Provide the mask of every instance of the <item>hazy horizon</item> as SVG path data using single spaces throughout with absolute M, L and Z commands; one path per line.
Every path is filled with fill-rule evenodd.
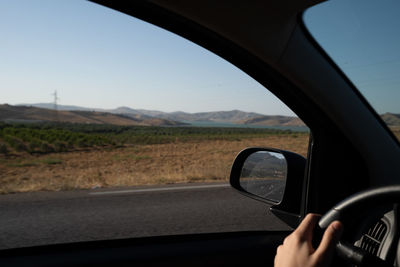
M 168 111 L 153 109 L 138 108 L 129 106 L 119 106 L 110 108 L 96 107 L 86 106 L 82 106 L 70 104 L 57 104 L 57 106 L 63 108 L 59 110 L 67 110 L 66 107 L 77 108 L 81 108 L 91 110 L 99 110 L 110 111 L 115 110 L 121 108 L 127 108 L 138 111 L 142 110 L 154 112 L 171 113 L 176 113 L 181 112 L 191 114 L 201 113 L 222 112 L 227 112 L 238 111 L 248 113 L 255 113 L 260 115 L 271 116 L 280 116 L 295 117 L 299 117 L 295 114 L 291 115 L 275 114 L 269 114 L 252 111 L 238 109 L 222 110 L 208 110 L 196 112 L 190 112 L 182 110 Z M 55 103 L 47 102 L 42 102 L 38 103 L 18 103 L 14 104 L 8 103 L 0 103 L 0 105 L 5 105 L 7 104 L 13 106 L 29 106 L 38 107 L 35 105 L 49 105 L 49 108 L 53 109 L 52 107 Z

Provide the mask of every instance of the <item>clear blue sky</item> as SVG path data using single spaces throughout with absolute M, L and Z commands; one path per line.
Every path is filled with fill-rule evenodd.
M 0 30 L 2 37 L 0 53 L 1 62 L 0 67 L 0 102 L 9 104 L 51 102 L 53 90 L 57 90 L 60 99 L 58 104 L 103 108 L 115 108 L 119 106 L 167 111 L 201 112 L 238 109 L 266 114 L 276 114 L 293 115 L 291 111 L 267 90 L 234 66 L 204 49 L 182 38 L 155 26 L 118 12 L 86 1 L 60 1 L 56 0 L 38 1 L 4 1 L 0 2 Z
M 0 45 L 0 103 L 16 104 L 21 103 L 40 103 L 53 101 L 51 94 L 57 89 L 60 99 L 58 104 L 102 108 L 115 108 L 119 106 L 167 111 L 179 111 L 194 112 L 238 109 L 266 114 L 293 115 L 291 111 L 275 97 L 251 78 L 229 63 L 198 46 L 175 35 L 126 15 L 86 1 L 41 0 L 41 1 L 1 0 L 0 5 L 0 29 L 2 41 Z M 376 57 L 365 56 L 370 50 L 360 50 L 356 53 L 349 51 L 345 45 L 350 41 L 357 45 L 367 42 L 377 46 L 382 46 L 374 36 L 370 35 L 356 18 L 353 27 L 339 18 L 354 19 L 354 13 L 343 14 L 335 5 L 328 11 L 323 4 L 318 12 L 310 11 L 309 23 L 321 37 L 321 44 L 327 43 L 327 50 L 332 50 L 332 57 L 349 72 L 351 78 L 362 86 L 368 95 L 378 96 L 378 111 L 400 112 L 397 106 L 392 107 L 399 98 L 398 82 L 399 56 L 392 53 L 400 47 L 398 31 L 383 55 Z M 369 18 L 375 7 L 370 7 L 366 19 L 378 20 L 378 26 L 374 24 L 372 28 L 379 31 L 379 20 L 388 19 L 400 9 L 389 9 L 391 15 L 377 14 Z M 389 105 L 382 99 L 380 91 L 376 91 L 378 81 L 383 81 L 387 89 L 397 97 L 388 97 L 393 103 Z M 335 31 L 345 29 L 351 31 L 343 37 L 332 36 L 326 29 L 326 23 Z M 365 2 L 356 1 L 364 11 Z M 399 28 L 399 18 L 394 25 Z M 382 67 L 378 72 L 376 66 Z
M 306 24 L 314 37 L 352 81 L 379 113 L 390 112 L 400 114 L 400 1 L 394 0 L 377 1 L 373 0 L 333 0 L 318 5 L 306 11 L 304 18 Z

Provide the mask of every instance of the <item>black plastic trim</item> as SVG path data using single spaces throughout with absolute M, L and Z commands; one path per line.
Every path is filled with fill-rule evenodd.
M 268 252 L 274 250 L 290 232 L 285 231 L 252 231 L 250 232 L 242 232 L 207 234 L 200 234 L 176 236 L 165 236 L 142 238 L 85 242 L 4 250 L 0 251 L 0 262 L 2 266 L 92 266 L 212 266 L 253 265 L 267 266 L 273 264 L 274 253 Z

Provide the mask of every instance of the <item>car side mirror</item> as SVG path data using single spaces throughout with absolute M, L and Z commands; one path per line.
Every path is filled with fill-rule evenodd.
M 240 174 L 239 181 L 240 187 L 249 193 L 275 203 L 281 202 L 283 195 L 286 182 L 287 170 L 287 161 L 281 153 L 270 151 L 261 150 L 253 153 L 248 156 L 243 163 L 242 170 Z
M 236 189 L 241 193 L 247 196 L 266 203 L 272 204 L 270 210 L 278 217 L 284 221 L 290 226 L 295 227 L 298 225 L 301 214 L 303 199 L 303 192 L 305 188 L 303 184 L 304 180 L 306 161 L 304 157 L 295 153 L 287 151 L 269 148 L 246 148 L 237 155 L 231 170 L 230 181 L 231 186 Z

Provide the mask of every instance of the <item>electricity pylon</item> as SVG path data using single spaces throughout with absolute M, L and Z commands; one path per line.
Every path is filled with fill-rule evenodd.
M 57 122 L 59 121 L 58 110 L 57 102 L 59 99 L 57 95 L 57 92 L 56 89 L 52 95 L 54 96 L 53 105 L 55 106 L 53 106 L 55 113 L 55 121 Z

